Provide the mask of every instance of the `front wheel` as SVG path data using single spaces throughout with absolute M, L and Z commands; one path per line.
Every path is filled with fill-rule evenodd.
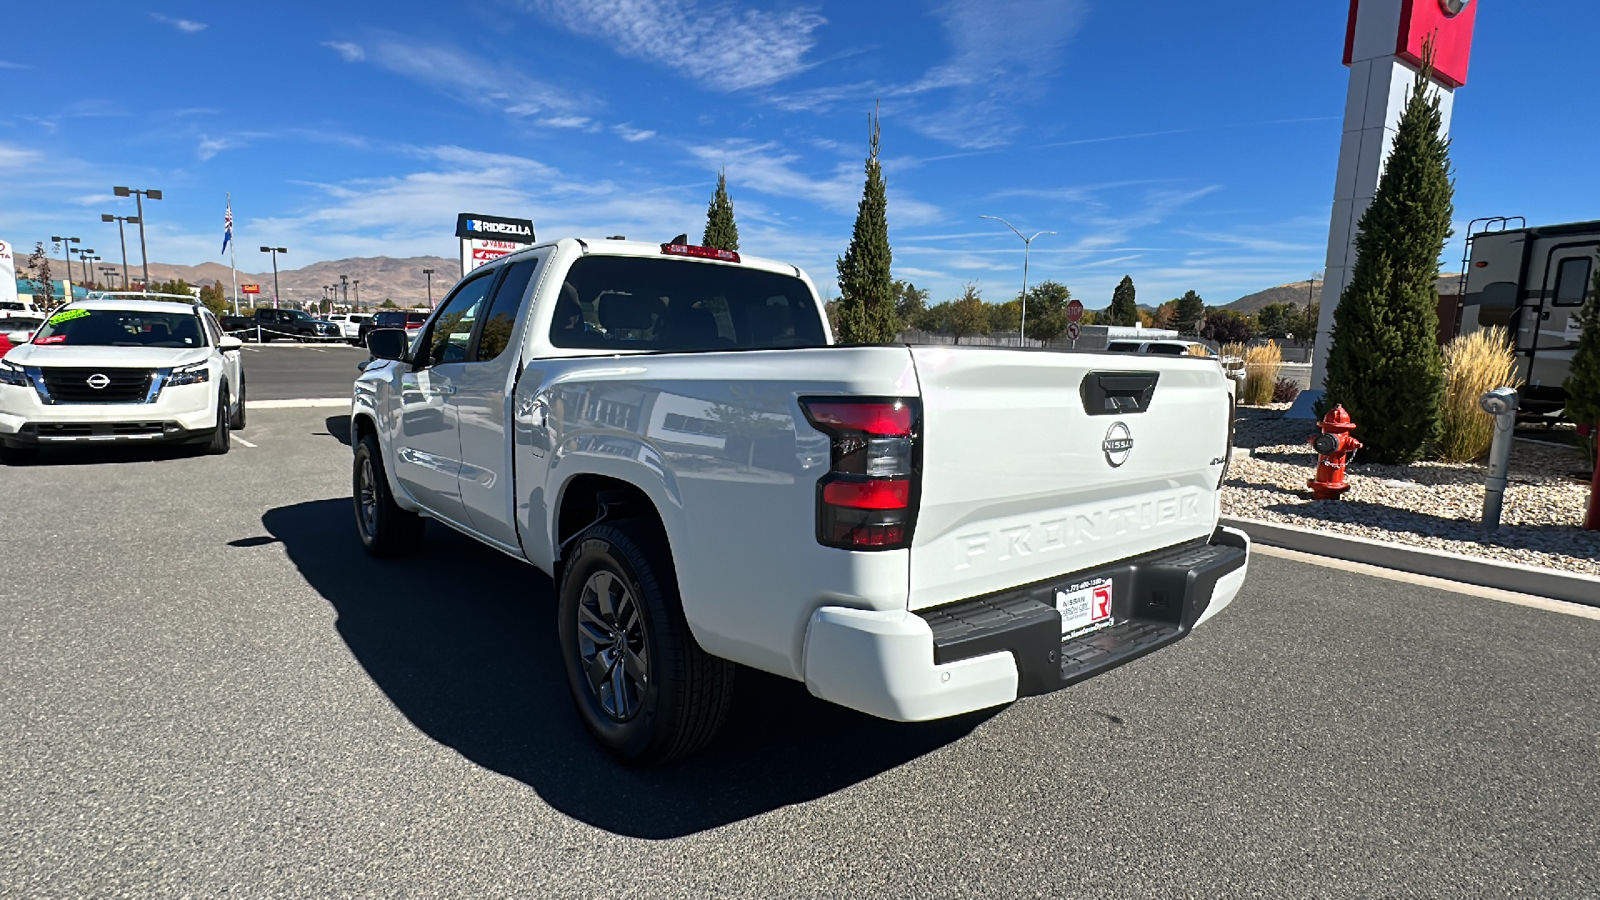
M 227 454 L 231 448 L 231 420 L 229 395 L 225 384 L 219 393 L 216 422 L 210 438 L 206 445 L 206 453 L 214 455 Z
M 591 736 L 620 762 L 638 766 L 658 764 L 692 753 L 710 742 L 726 718 L 732 695 L 733 664 L 705 653 L 693 638 L 682 610 L 674 570 L 660 525 L 635 521 L 593 527 L 576 541 L 565 566 L 558 619 L 564 667 L 578 712 Z
M 353 503 L 360 538 L 365 549 L 375 557 L 388 558 L 408 555 L 420 548 L 426 522 L 419 514 L 402 509 L 395 501 L 385 475 L 381 451 L 376 436 L 369 434 L 361 439 L 355 450 L 353 465 Z

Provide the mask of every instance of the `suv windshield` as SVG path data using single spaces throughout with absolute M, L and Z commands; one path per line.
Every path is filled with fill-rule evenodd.
M 152 312 L 132 310 L 69 308 L 53 314 L 38 331 L 33 342 L 37 344 L 57 344 L 79 346 L 115 346 L 185 348 L 205 345 L 200 319 L 194 313 Z
M 827 342 L 817 306 L 809 287 L 797 277 L 733 265 L 704 264 L 666 258 L 586 256 L 574 262 L 560 290 L 550 337 L 556 347 L 621 349 L 666 352 L 713 350 L 821 347 Z

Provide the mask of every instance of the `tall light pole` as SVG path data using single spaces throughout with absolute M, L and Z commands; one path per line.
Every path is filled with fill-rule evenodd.
M 88 264 L 88 258 L 96 251 L 92 248 L 76 248 L 71 251 L 78 254 L 81 268 L 83 273 L 83 278 L 85 282 L 89 282 Z M 70 267 L 69 269 L 69 278 L 70 276 Z
M 147 291 L 149 284 L 147 248 L 146 246 L 144 217 L 142 211 L 142 199 L 146 197 L 153 200 L 162 200 L 162 191 L 158 189 L 133 189 L 123 186 L 118 186 L 113 188 L 114 195 L 120 197 L 135 196 L 136 202 L 138 223 L 140 227 L 140 244 L 144 287 Z
M 355 301 L 352 309 L 359 309 L 360 304 L 359 293 L 359 289 L 360 279 L 352 279 L 352 284 L 355 289 Z
M 980 218 L 990 219 L 1002 222 L 1020 238 L 1024 241 L 1025 247 L 1024 275 L 1021 299 L 1021 319 L 1019 333 L 1024 346 L 1026 338 L 1025 328 L 1026 324 L 1026 313 L 1029 253 L 1031 249 L 1031 241 L 1044 234 L 1058 234 L 1053 231 L 1038 231 L 1030 237 L 1026 237 L 1006 220 L 998 216 L 980 215 Z
M 422 270 L 426 277 L 429 308 L 433 309 L 433 300 L 431 292 L 431 277 L 435 270 L 431 268 L 425 268 Z
M 63 245 L 63 258 L 65 262 L 65 271 L 62 276 L 65 290 L 64 302 L 70 301 L 72 296 L 71 285 L 71 244 L 80 243 L 80 238 L 76 237 L 52 236 L 50 241 Z
M 280 296 L 279 289 L 279 278 L 276 258 L 278 254 L 285 254 L 288 252 L 287 248 L 262 246 L 260 252 L 271 254 L 274 279 L 274 308 L 278 306 Z
M 341 286 L 342 300 L 347 306 L 348 296 L 348 276 L 341 274 L 339 277 Z
M 1017 231 L 1015 226 L 999 216 L 977 216 L 982 219 L 993 219 L 1009 229 L 1015 234 L 1022 238 L 1022 326 L 1017 330 L 1025 347 L 1027 343 L 1027 255 L 1034 245 L 1034 238 L 1044 234 L 1057 234 L 1052 231 L 1041 231 L 1035 232 L 1033 237 L 1022 237 L 1022 232 Z
M 87 263 L 91 262 L 98 263 L 102 258 L 98 255 L 91 255 L 83 258 L 86 263 L 86 268 L 91 268 L 87 266 Z M 98 283 L 93 280 L 91 273 L 90 275 L 86 270 L 86 279 L 91 285 L 90 290 L 94 289 L 94 285 Z M 96 266 L 92 268 L 98 268 Z
M 122 252 L 122 269 L 124 288 L 128 283 L 127 261 L 127 253 L 124 223 L 140 224 L 142 220 L 139 216 L 126 217 L 109 214 L 102 214 L 101 218 L 103 222 L 117 221 L 119 228 L 119 234 Z

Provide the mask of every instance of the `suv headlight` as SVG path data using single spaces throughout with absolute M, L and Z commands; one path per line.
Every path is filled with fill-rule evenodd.
M 165 386 L 178 386 L 190 384 L 203 383 L 209 381 L 209 372 L 207 363 L 203 362 L 173 369 L 164 381 Z
M 26 387 L 31 386 L 31 382 L 26 372 L 22 367 L 0 360 L 0 384 L 5 384 Z

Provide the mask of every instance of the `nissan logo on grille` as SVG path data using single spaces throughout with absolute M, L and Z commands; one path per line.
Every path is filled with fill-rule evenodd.
M 1130 456 L 1133 443 L 1129 429 L 1123 422 L 1117 422 L 1111 426 L 1102 444 L 1102 449 L 1109 465 L 1114 468 L 1119 467 L 1125 463 Z
M 96 373 L 86 378 L 86 384 L 90 387 L 96 390 L 102 390 L 110 384 L 110 378 L 102 373 Z

